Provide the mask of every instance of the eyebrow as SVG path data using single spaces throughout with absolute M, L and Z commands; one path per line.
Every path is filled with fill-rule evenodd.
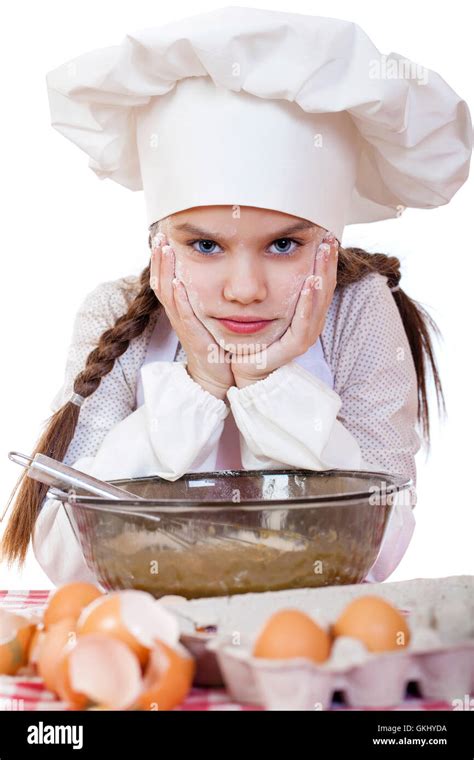
M 206 230 L 190 223 L 185 222 L 180 224 L 174 225 L 174 231 L 182 231 L 208 239 L 225 240 L 225 237 L 217 233 Z M 277 232 L 272 234 L 272 239 L 277 239 L 286 237 L 296 232 L 306 230 L 313 229 L 316 225 L 307 220 L 302 220 Z

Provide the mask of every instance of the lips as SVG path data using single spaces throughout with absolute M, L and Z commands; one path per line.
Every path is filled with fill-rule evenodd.
M 235 333 L 247 334 L 256 332 L 265 328 L 272 320 L 263 320 L 256 317 L 237 317 L 239 318 L 230 317 L 228 318 L 219 318 L 219 322 L 227 329 Z
M 227 321 L 240 322 L 246 322 L 257 323 L 267 321 L 273 321 L 271 320 L 267 320 L 256 315 L 248 315 L 244 316 L 234 315 L 230 315 L 225 318 L 219 318 Z

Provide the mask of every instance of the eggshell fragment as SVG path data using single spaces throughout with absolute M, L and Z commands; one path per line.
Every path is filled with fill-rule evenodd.
M 76 638 L 76 621 L 72 618 L 66 618 L 50 626 L 50 627 L 40 639 L 37 661 L 38 674 L 43 680 L 47 689 L 54 692 L 57 692 L 57 678 L 62 659 L 65 657 L 69 649 L 75 644 Z
M 107 594 L 95 600 L 83 610 L 78 621 L 78 632 L 79 636 L 95 633 L 106 633 L 112 637 L 120 640 L 131 648 L 138 658 L 143 667 L 147 662 L 150 648 L 154 645 L 154 641 L 158 639 L 173 646 L 178 642 L 180 634 L 179 623 L 175 615 L 167 610 L 149 593 L 136 590 L 125 590 Z
M 28 658 L 29 645 L 35 629 L 35 625 L 27 618 L 4 609 L 0 609 L 0 674 L 7 675 L 14 675 L 22 667 L 27 664 Z
M 307 614 L 297 609 L 284 609 L 276 612 L 265 623 L 254 644 L 253 656 L 272 659 L 283 659 L 299 657 L 304 657 L 314 662 L 321 663 L 328 659 L 331 647 L 331 639 L 328 633 L 322 628 Z
M 178 644 L 174 648 L 161 641 L 156 641 L 150 652 L 150 657 L 143 681 L 143 689 L 139 696 L 135 706 L 144 710 L 151 710 L 168 711 L 179 705 L 184 700 L 192 685 L 196 666 L 195 660 L 183 646 Z
M 45 635 L 45 631 L 43 625 L 36 625 L 29 643 L 28 650 L 27 662 L 33 669 L 37 669 L 37 665 L 41 643 Z
M 103 592 L 91 583 L 74 582 L 65 584 L 58 588 L 50 598 L 44 613 L 43 623 L 46 628 L 64 618 L 72 618 L 77 620 L 82 610 L 95 599 L 103 596 Z
M 75 709 L 82 709 L 90 702 L 100 709 L 122 710 L 137 699 L 142 687 L 141 667 L 138 658 L 126 644 L 103 633 L 85 635 L 79 638 L 62 663 L 60 676 L 57 682 L 58 695 Z
M 363 642 L 369 651 L 374 652 L 397 650 L 407 647 L 410 641 L 410 631 L 406 620 L 396 607 L 381 597 L 373 595 L 365 595 L 355 599 L 347 605 L 331 630 L 334 636 L 345 636 L 358 639 Z
M 195 671 L 195 658 L 179 643 L 180 629 L 176 616 L 146 592 L 128 590 L 104 594 L 88 584 L 67 584 L 55 593 L 48 608 L 47 626 L 0 609 L 0 656 L 4 646 L 6 672 L 14 672 L 27 662 L 35 667 L 46 688 L 55 693 L 73 709 L 126 709 L 169 710 L 181 703 L 191 688 Z M 77 596 L 63 596 L 70 586 L 76 586 Z M 83 601 L 92 596 L 92 600 L 83 608 Z M 66 612 L 71 614 L 67 617 L 61 617 Z

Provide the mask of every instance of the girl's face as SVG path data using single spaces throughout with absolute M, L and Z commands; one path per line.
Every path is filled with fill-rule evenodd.
M 189 300 L 195 313 L 222 348 L 237 351 L 244 344 L 249 353 L 263 349 L 281 337 L 291 322 L 304 278 L 313 272 L 316 250 L 327 230 L 304 219 L 275 211 L 255 207 L 222 205 L 195 207 L 172 215 L 161 221 L 159 227 L 165 234 L 176 255 L 176 276 L 185 284 Z M 238 325 L 221 321 L 226 318 L 265 320 L 263 324 L 250 326 L 247 332 L 238 332 Z

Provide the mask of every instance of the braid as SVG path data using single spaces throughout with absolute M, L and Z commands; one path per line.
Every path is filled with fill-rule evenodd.
M 76 377 L 72 389 L 85 398 L 93 394 L 98 387 L 102 378 L 112 370 L 116 359 L 124 353 L 133 339 L 141 335 L 146 328 L 152 316 L 162 308 L 150 284 L 150 264 L 140 274 L 140 290 L 130 305 L 126 313 L 119 317 L 112 328 L 108 329 L 100 336 L 97 347 L 92 350 L 88 356 L 84 368 Z M 21 566 L 24 562 L 37 517 L 49 486 L 31 478 L 23 471 L 9 498 L 8 506 L 16 494 L 15 501 L 10 519 L 2 539 L 2 557 L 10 564 L 17 560 Z M 74 435 L 81 409 L 76 403 L 67 402 L 48 419 L 46 428 L 40 437 L 33 452 L 33 457 L 39 452 L 58 461 L 63 461 L 70 443 Z
M 153 313 L 162 307 L 150 285 L 150 267 L 148 266 L 140 275 L 140 290 L 126 313 L 118 318 L 113 326 L 102 333 L 97 346 L 87 357 L 85 368 L 77 376 L 74 383 L 73 390 L 86 398 L 94 393 L 98 387 L 102 378 L 108 374 L 112 369 L 116 360 L 127 350 L 131 340 L 141 335 L 146 328 Z

